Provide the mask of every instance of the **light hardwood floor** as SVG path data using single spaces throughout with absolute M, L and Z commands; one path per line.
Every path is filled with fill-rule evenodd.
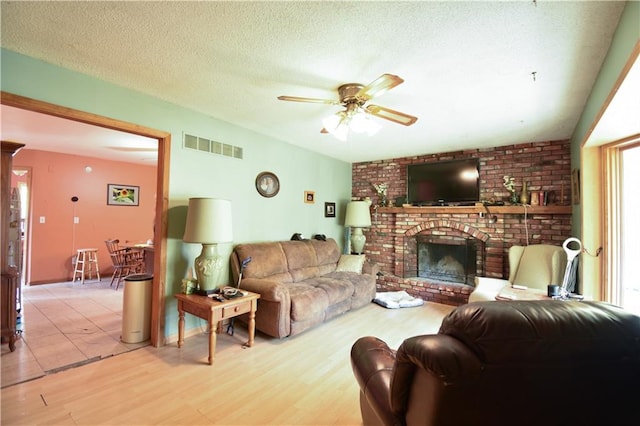
M 396 349 L 405 338 L 416 335 L 436 333 L 444 316 L 454 308 L 426 302 L 422 307 L 391 310 L 373 304 L 343 315 L 294 337 L 280 340 L 257 333 L 254 347 L 243 349 L 242 345 L 247 339 L 246 327 L 238 324 L 234 336 L 220 334 L 217 339 L 216 358 L 212 366 L 207 365 L 207 339 L 204 333 L 186 339 L 183 348 L 178 349 L 175 342 L 160 348 L 146 347 L 116 356 L 3 389 L 1 393 L 2 424 L 21 425 L 78 425 L 101 424 L 121 425 L 220 424 L 272 424 L 345 425 L 361 424 L 358 397 L 358 387 L 352 373 L 349 356 L 351 347 L 357 338 L 368 335 L 378 336 Z
M 122 287 L 117 291 L 110 287 L 110 279 L 103 279 L 99 282 L 95 280 L 87 280 L 84 285 L 77 281 L 24 287 L 23 291 L 20 329 L 23 333 L 16 343 L 16 350 L 11 353 L 7 345 L 2 345 L 1 354 L 1 383 L 3 388 L 18 383 L 46 375 L 74 365 L 90 362 L 129 351 L 147 345 L 148 341 L 141 344 L 125 344 L 120 341 L 122 326 L 122 303 L 123 291 Z

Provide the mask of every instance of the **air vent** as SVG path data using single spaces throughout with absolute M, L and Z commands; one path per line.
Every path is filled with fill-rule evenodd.
M 189 149 L 206 152 L 213 154 L 225 156 L 239 159 L 243 159 L 243 148 L 236 146 L 212 140 L 205 138 L 184 133 L 183 144 L 184 148 Z

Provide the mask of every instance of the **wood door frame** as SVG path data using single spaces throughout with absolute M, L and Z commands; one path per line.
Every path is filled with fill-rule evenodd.
M 154 244 L 155 248 L 154 261 L 155 268 L 153 282 L 150 342 L 152 346 L 157 347 L 164 344 L 163 332 L 165 319 L 165 304 L 166 263 L 167 229 L 168 192 L 169 160 L 170 156 L 171 136 L 169 132 L 154 129 L 123 121 L 37 100 L 6 92 L 0 91 L 0 104 L 40 113 L 87 124 L 155 139 L 158 141 L 158 150 L 155 219 L 154 226 L 156 230 Z

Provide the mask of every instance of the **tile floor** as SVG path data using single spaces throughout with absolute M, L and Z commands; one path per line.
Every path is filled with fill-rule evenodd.
M 119 341 L 122 330 L 122 308 L 123 286 L 117 291 L 104 278 L 100 283 L 95 280 L 86 281 L 83 286 L 79 281 L 23 287 L 23 304 L 20 323 L 17 327 L 22 330 L 21 336 L 16 343 L 16 350 L 11 353 L 6 343 L 1 346 L 1 388 L 50 374 L 74 366 L 130 351 L 149 344 L 148 341 L 136 344 L 126 344 Z

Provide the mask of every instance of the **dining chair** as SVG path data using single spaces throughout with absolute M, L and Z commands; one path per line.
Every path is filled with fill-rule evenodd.
M 124 278 L 130 274 L 144 272 L 145 267 L 143 254 L 141 251 L 126 247 L 120 247 L 118 239 L 109 239 L 104 241 L 107 248 L 114 268 L 110 285 L 113 286 L 114 281 L 116 284 L 115 290 L 117 290 L 123 278 Z

